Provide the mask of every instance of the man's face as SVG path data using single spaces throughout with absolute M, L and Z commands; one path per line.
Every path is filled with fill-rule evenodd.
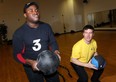
M 35 23 L 39 21 L 39 12 L 35 5 L 32 5 L 26 9 L 26 13 L 24 13 L 24 17 L 26 18 L 28 22 Z
M 85 30 L 84 30 L 83 34 L 85 42 L 88 43 L 90 43 L 92 39 L 94 34 L 93 30 L 89 29 Z

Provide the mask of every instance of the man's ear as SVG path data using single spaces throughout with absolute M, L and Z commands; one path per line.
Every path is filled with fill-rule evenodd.
M 84 32 L 82 33 L 83 35 L 84 37 Z
M 26 19 L 27 16 L 24 12 L 24 16 Z

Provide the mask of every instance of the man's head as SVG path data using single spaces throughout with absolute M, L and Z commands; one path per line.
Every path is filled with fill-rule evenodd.
M 84 32 L 85 30 L 90 29 L 94 32 L 94 27 L 91 25 L 86 25 L 84 26 L 82 31 Z
M 39 8 L 39 7 L 37 3 L 35 2 L 28 2 L 30 3 L 26 3 L 23 10 L 23 13 L 26 13 L 26 9 L 31 6 L 34 5 L 35 5 L 38 10 Z
M 84 39 L 86 43 L 90 43 L 94 35 L 94 27 L 90 25 L 86 25 L 85 27 L 84 25 L 83 32 Z
M 26 19 L 28 23 L 37 23 L 39 20 L 39 10 L 38 12 L 39 7 L 37 3 L 35 2 L 31 2 L 26 4 L 25 4 L 24 8 L 23 12 L 24 10 L 24 16 Z

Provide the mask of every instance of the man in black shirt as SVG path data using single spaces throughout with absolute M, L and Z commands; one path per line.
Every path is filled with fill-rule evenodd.
M 49 46 L 50 48 L 54 53 L 58 55 L 59 59 L 60 58 L 58 46 L 52 30 L 50 25 L 46 23 L 42 22 L 39 21 L 39 14 L 40 14 L 38 10 L 39 8 L 38 4 L 34 2 L 30 2 L 30 3 L 25 4 L 24 9 L 24 16 L 26 19 L 26 21 L 21 27 L 17 29 L 13 35 L 13 51 L 14 57 L 16 60 L 17 61 L 23 64 L 24 68 L 29 80 L 29 82 L 44 82 L 44 78 L 45 76 L 46 82 L 60 82 L 59 79 L 58 75 L 57 73 L 50 76 L 47 76 L 43 75 L 43 73 L 39 71 L 40 70 L 36 67 L 37 63 L 36 59 L 37 59 L 38 54 L 44 50 L 49 50 Z

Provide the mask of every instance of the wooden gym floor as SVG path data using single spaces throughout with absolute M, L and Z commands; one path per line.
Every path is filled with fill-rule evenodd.
M 94 40 L 95 38 L 98 44 L 98 53 L 102 54 L 106 60 L 107 62 L 104 72 L 101 77 L 101 82 L 116 82 L 116 50 L 116 31 L 95 31 L 95 33 Z M 12 47 L 11 45 L 3 44 L 5 45 L 0 45 L 0 82 L 28 82 L 28 80 L 24 71 L 22 65 L 14 61 L 12 52 Z M 77 32 L 77 33 L 68 34 L 64 34 L 57 36 L 56 37 L 57 41 L 59 45 L 60 50 L 62 59 L 61 64 L 62 65 L 68 68 L 72 77 L 72 79 L 68 74 L 68 72 L 64 69 L 59 67 L 58 70 L 65 78 L 66 82 L 76 82 L 76 81 L 78 77 L 73 69 L 70 64 L 70 58 L 72 46 L 79 40 L 83 37 L 82 36 L 81 32 Z M 92 74 L 92 71 L 90 69 L 86 68 L 86 69 L 88 73 L 89 77 L 89 79 Z M 61 81 L 62 82 L 63 82 L 63 80 L 61 76 L 59 76 Z

